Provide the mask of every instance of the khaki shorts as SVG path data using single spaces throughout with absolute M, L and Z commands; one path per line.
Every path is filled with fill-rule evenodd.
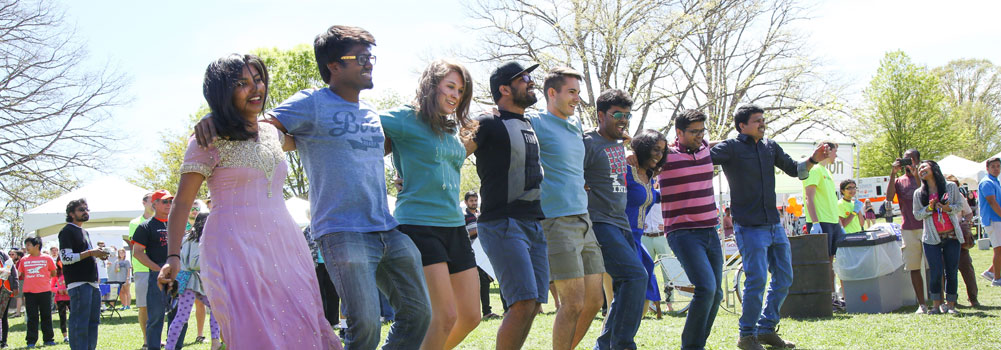
M 549 218 L 542 220 L 542 230 L 547 242 L 551 281 L 566 280 L 605 272 L 602 255 L 594 233 L 589 215 L 583 214 Z
M 134 272 L 135 282 L 135 291 L 136 307 L 143 308 L 147 307 L 148 279 L 149 281 L 150 272 L 146 271 L 147 272 Z
M 1001 222 L 992 222 L 992 223 L 984 228 L 987 233 L 992 247 L 993 248 L 1001 247 Z
M 911 271 L 916 270 L 920 270 L 924 262 L 923 255 L 923 243 L 922 241 L 923 229 L 917 229 L 915 230 L 901 230 L 902 242 L 902 254 L 905 270 Z

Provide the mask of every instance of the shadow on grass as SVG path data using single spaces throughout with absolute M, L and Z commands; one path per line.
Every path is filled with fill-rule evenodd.
M 785 319 L 789 319 L 804 322 L 832 321 L 836 321 L 852 319 L 854 317 L 853 314 L 841 313 L 835 313 L 829 317 L 804 317 L 800 318 L 794 317 L 782 317 Z
M 101 322 L 102 325 L 138 324 L 138 315 L 127 315 L 120 318 L 117 316 L 110 318 L 102 317 Z M 14 325 L 14 320 L 10 320 L 11 323 L 9 328 L 9 332 L 27 332 L 27 326 L 23 316 L 18 318 L 23 321 Z M 58 315 L 53 314 L 52 327 L 55 332 L 59 332 L 59 326 Z M 39 328 L 42 327 L 40 323 Z

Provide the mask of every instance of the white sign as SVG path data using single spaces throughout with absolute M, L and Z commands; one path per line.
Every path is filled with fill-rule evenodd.
M 857 182 L 857 193 L 856 197 L 860 200 L 869 199 L 873 202 L 879 202 L 884 200 L 889 183 L 889 176 L 879 176 L 875 177 L 858 178 Z
M 835 162 L 827 166 L 832 176 L 835 186 L 839 186 L 841 181 L 854 178 L 854 145 L 846 143 L 839 143 L 837 155 Z M 799 194 L 803 193 L 803 188 L 802 181 L 796 177 L 788 175 L 780 169 L 775 167 L 776 193 Z M 780 142 L 779 144 L 788 155 L 794 160 L 798 162 L 802 162 L 812 155 L 816 147 L 816 143 L 808 142 Z

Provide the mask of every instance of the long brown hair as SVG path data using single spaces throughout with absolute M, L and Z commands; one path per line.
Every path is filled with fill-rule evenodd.
M 477 123 L 469 118 L 469 107 L 471 103 L 473 88 L 473 84 L 471 76 L 467 69 L 460 64 L 450 60 L 439 59 L 430 63 L 420 77 L 414 102 L 415 109 L 420 120 L 428 124 L 435 133 L 440 135 L 445 132 L 456 132 L 456 126 L 462 127 L 463 135 L 469 134 L 466 130 L 475 129 Z M 452 72 L 458 73 L 463 81 L 463 91 L 454 113 L 454 119 L 445 116 L 437 115 L 441 109 L 438 100 L 439 93 L 438 86 L 444 77 Z

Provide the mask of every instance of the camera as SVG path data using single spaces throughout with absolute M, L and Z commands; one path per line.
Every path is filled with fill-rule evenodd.
M 908 166 L 912 165 L 912 159 L 908 158 L 898 158 L 897 161 L 900 166 Z

